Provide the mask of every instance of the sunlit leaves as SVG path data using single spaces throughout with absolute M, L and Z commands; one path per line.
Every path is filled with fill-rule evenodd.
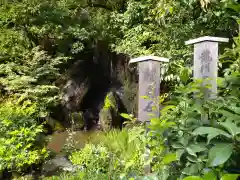
M 222 176 L 220 180 L 237 180 L 237 179 L 240 175 L 238 174 L 226 174 Z
M 176 153 L 169 153 L 171 154 L 166 154 L 163 159 L 162 162 L 164 164 L 168 164 L 172 162 L 177 160 L 177 158 Z
M 207 172 L 204 174 L 204 180 L 217 180 L 216 174 L 212 171 L 211 170 Z
M 190 176 L 183 179 L 184 180 L 202 180 L 204 179 L 198 176 Z
M 1 118 L 0 119 L 0 127 L 1 125 L 0 132 L 1 136 L 0 141 L 0 165 L 1 169 L 0 170 L 4 170 L 6 168 L 19 171 L 25 167 L 34 163 L 38 163 L 47 156 L 48 152 L 40 147 L 33 147 L 36 142 L 36 138 L 43 130 L 43 125 L 37 125 L 36 118 L 36 104 L 24 103 L 21 107 L 18 103 L 14 103 L 9 101 L 10 102 L 3 103 L 0 109 Z

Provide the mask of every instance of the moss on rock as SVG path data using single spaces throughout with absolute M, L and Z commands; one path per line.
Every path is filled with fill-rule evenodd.
M 113 127 L 120 127 L 121 125 L 120 116 L 119 116 L 117 100 L 116 99 L 113 92 L 111 91 L 106 95 L 103 106 L 99 113 L 99 118 L 101 129 L 105 130 L 106 131 L 112 128 Z
M 78 129 L 82 128 L 85 124 L 84 117 L 83 118 L 83 113 L 81 112 L 75 112 L 71 113 L 71 119 L 72 123 L 71 121 L 73 128 L 74 129 Z

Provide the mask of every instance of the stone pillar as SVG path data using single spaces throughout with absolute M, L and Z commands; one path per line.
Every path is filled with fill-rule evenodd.
M 145 57 L 134 58 L 136 59 L 131 59 L 129 63 L 138 63 L 139 73 L 139 87 L 138 108 L 138 121 L 149 123 L 151 118 L 155 117 L 159 117 L 160 110 L 159 109 L 159 99 L 158 101 L 160 94 L 160 79 L 161 81 L 160 74 L 161 67 L 160 64 L 162 62 L 169 62 L 169 60 L 165 58 L 153 56 L 143 56 Z M 147 147 L 146 146 L 145 157 L 145 161 L 147 162 L 149 158 L 150 152 L 149 148 Z M 145 165 L 144 168 L 144 172 L 146 173 L 150 173 L 151 169 L 150 165 Z
M 129 63 L 138 63 L 139 73 L 139 88 L 138 109 L 138 121 L 145 122 L 150 122 L 151 117 L 159 117 L 159 101 L 158 99 L 160 95 L 160 67 L 161 69 L 160 63 L 163 62 L 169 62 L 169 60 L 165 58 L 153 56 L 143 56 L 145 57 L 134 58 L 136 59 L 131 59 Z
M 206 98 L 215 98 L 217 94 L 217 87 L 218 67 L 218 43 L 221 42 L 227 42 L 230 40 L 227 38 L 214 37 L 204 36 L 206 37 L 201 37 L 196 39 L 190 40 L 185 42 L 186 45 L 189 45 L 194 44 L 194 78 L 197 79 L 204 79 L 203 86 L 206 86 L 206 84 L 210 84 L 210 88 L 206 90 L 205 95 Z

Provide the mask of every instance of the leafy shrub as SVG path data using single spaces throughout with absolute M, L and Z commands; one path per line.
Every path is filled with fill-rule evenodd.
M 150 127 L 150 132 L 156 140 L 159 136 L 163 141 L 159 147 L 163 146 L 163 144 L 168 145 L 169 148 L 164 148 L 172 151 L 176 151 L 178 161 L 175 168 L 171 169 L 171 174 L 175 174 L 175 179 L 179 178 L 182 179 L 209 179 L 226 179 L 230 177 L 234 179 L 238 178 L 239 169 L 237 163 L 240 157 L 239 150 L 239 135 L 240 131 L 239 122 L 240 115 L 239 76 L 239 50 L 240 45 L 239 37 L 234 39 L 236 43 L 232 49 L 227 49 L 225 53 L 222 57 L 225 61 L 233 63 L 228 68 L 224 70 L 224 77 L 219 79 L 219 93 L 217 98 L 213 99 L 205 99 L 205 88 L 202 88 L 202 81 L 200 80 L 193 81 L 186 85 L 181 85 L 171 94 L 170 101 L 166 103 L 167 106 L 162 110 L 160 119 L 152 119 Z M 157 160 L 155 164 L 158 164 L 159 160 Z M 162 151 L 160 147 L 158 152 Z M 235 174 L 228 174 L 230 173 L 237 173 Z
M 39 135 L 43 132 L 43 125 L 38 125 L 37 118 L 36 110 L 37 108 L 37 104 L 33 104 L 30 102 L 25 102 L 21 105 L 17 103 L 10 101 L 5 102 L 1 103 L 0 110 L 0 171 L 5 169 L 12 170 L 21 170 L 30 165 L 41 162 L 41 160 L 47 157 L 47 153 L 46 149 L 41 146 L 41 143 L 37 143 L 37 139 Z
M 117 130 L 113 130 L 107 133 L 106 134 L 104 139 L 103 140 L 103 144 L 120 159 L 121 163 L 120 169 L 122 173 L 121 174 L 126 176 L 129 174 L 142 175 L 143 173 L 144 159 L 145 148 L 146 142 L 145 131 L 144 127 L 139 126 L 141 127 L 134 127 L 130 129 Z
M 85 179 L 96 179 L 102 177 L 104 180 L 108 177 L 113 177 L 113 179 L 118 179 L 121 177 L 135 176 L 143 174 L 143 169 L 144 161 L 143 157 L 145 145 L 145 138 L 143 133 L 145 130 L 141 127 L 136 127 L 130 130 L 125 129 L 121 130 L 113 130 L 109 132 L 104 133 L 101 138 L 103 142 L 96 144 L 87 144 L 83 150 L 72 153 L 70 158 L 74 165 L 78 165 L 80 169 L 84 170 L 85 174 Z
M 184 180 L 216 180 L 217 178 L 217 176 L 211 171 L 207 173 L 203 176 L 205 177 L 195 176 L 190 176 L 183 179 Z M 221 180 L 238 180 L 236 179 L 240 176 L 237 174 L 225 174 L 221 176 Z
M 59 176 L 55 176 L 46 178 L 42 178 L 45 180 L 64 180 L 62 179 L 67 180 L 105 180 L 109 179 L 109 176 L 106 174 L 93 174 L 79 171 L 79 172 L 73 174 L 71 173 L 64 173 Z
M 237 168 L 237 162 L 239 158 L 239 137 L 240 129 L 238 126 L 240 116 L 239 112 L 240 102 L 239 98 L 230 93 L 225 96 L 220 96 L 214 99 L 205 100 L 204 93 L 200 87 L 201 82 L 196 81 L 191 83 L 186 86 L 180 86 L 176 92 L 177 96 L 172 99 L 172 104 L 165 107 L 162 111 L 161 121 L 152 121 L 152 131 L 159 134 L 165 134 L 166 142 L 170 147 L 170 149 L 175 150 L 177 155 L 178 161 L 177 167 L 179 170 L 178 176 L 182 178 L 186 176 L 194 176 L 205 175 L 207 171 L 213 171 L 218 177 L 227 172 L 229 168 Z M 165 121 L 172 125 L 167 128 L 163 128 L 160 124 Z M 194 94 L 195 98 L 192 98 Z
M 107 174 L 111 172 L 112 165 L 112 161 L 113 159 L 111 154 L 108 150 L 107 148 L 100 144 L 98 145 L 87 144 L 84 149 L 78 152 L 74 152 L 71 156 L 70 158 L 74 165 L 79 165 L 80 169 L 84 169 L 86 173 L 91 174 Z
M 144 166 L 148 165 L 152 163 L 156 173 L 154 176 L 159 177 L 163 180 L 168 177 L 169 170 L 168 165 L 177 159 L 175 153 L 172 153 L 165 149 L 163 143 L 162 145 L 163 140 L 158 143 L 161 138 L 160 137 L 151 139 L 150 136 L 146 136 L 146 131 L 144 126 L 137 126 L 130 129 L 116 130 L 112 130 L 103 134 L 101 138 L 102 142 L 99 144 L 87 144 L 83 150 L 72 153 L 71 158 L 70 158 L 74 165 L 78 165 L 81 172 L 85 174 L 83 179 L 99 179 L 97 178 L 107 179 L 110 177 L 113 179 L 126 179 L 130 178 L 139 179 L 146 179 L 144 170 Z M 147 142 L 151 151 L 149 159 L 146 159 L 147 152 L 146 150 Z

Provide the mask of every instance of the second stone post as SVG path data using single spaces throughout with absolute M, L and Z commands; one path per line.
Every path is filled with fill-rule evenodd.
M 205 85 L 208 84 L 212 86 L 208 89 L 208 92 L 206 88 L 205 97 L 207 99 L 211 99 L 216 97 L 217 93 L 217 87 L 218 67 L 218 43 L 221 42 L 228 42 L 229 40 L 228 38 L 224 38 L 216 37 L 204 36 L 206 37 L 201 37 L 196 39 L 190 40 L 185 42 L 186 45 L 189 45 L 194 44 L 194 78 L 196 79 L 200 79 L 204 80 L 203 86 L 207 86 Z

